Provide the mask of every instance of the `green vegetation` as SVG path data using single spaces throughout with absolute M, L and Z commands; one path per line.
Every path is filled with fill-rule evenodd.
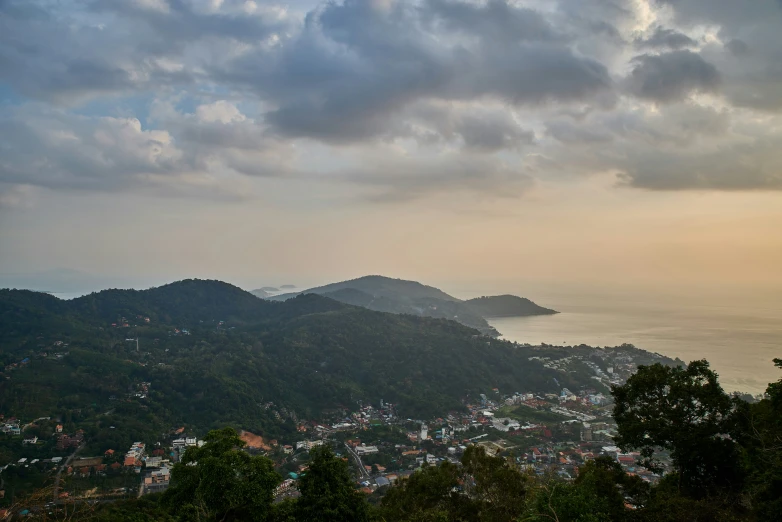
M 477 335 L 476 331 L 452 321 L 375 312 L 311 294 L 280 302 L 264 301 L 241 289 L 216 281 L 187 280 L 144 291 L 108 290 L 66 302 L 37 292 L 0 290 L 0 358 L 5 366 L 0 384 L 0 413 L 25 418 L 52 416 L 85 430 L 95 452 L 124 447 L 132 440 L 155 441 L 155 435 L 183 425 L 202 433 L 228 424 L 273 438 L 295 433 L 296 418 L 317 418 L 321 410 L 354 405 L 356 400 L 376 401 L 381 398 L 396 405 L 401 415 L 423 418 L 462 408 L 462 398 L 488 392 L 492 388 L 548 391 L 594 385 L 587 372 L 562 374 L 528 358 L 548 353 Z M 137 395 L 139 383 L 151 383 L 143 398 Z
M 540 306 L 528 299 L 510 295 L 502 295 L 500 296 L 495 296 L 475 298 L 465 301 L 465 304 L 477 314 L 485 318 L 498 317 L 514 317 L 540 315 L 549 315 L 559 313 L 554 310 L 548 309 Z

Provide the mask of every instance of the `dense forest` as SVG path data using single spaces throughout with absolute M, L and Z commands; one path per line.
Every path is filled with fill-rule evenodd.
M 494 339 L 453 321 L 410 315 L 375 312 L 309 293 L 283 302 L 264 301 L 238 288 L 218 281 L 187 280 L 148 290 L 107 290 L 65 302 L 44 293 L 15 290 L 0 290 L 0 359 L 4 378 L 0 380 L 0 413 L 23 418 L 50 416 L 82 421 L 95 418 L 94 429 L 104 433 L 109 420 L 101 413 L 112 410 L 111 422 L 160 432 L 176 425 L 187 425 L 201 432 L 227 425 L 273 436 L 294 432 L 296 418 L 316 418 L 325 410 L 354 407 L 358 401 L 394 403 L 401 415 L 422 419 L 463 408 L 462 400 L 498 388 L 511 393 L 518 390 L 559 391 L 563 386 L 573 389 L 597 386 L 588 370 L 562 374 L 529 357 L 545 355 L 549 352 Z M 134 397 L 140 383 L 148 383 L 145 398 Z M 132 430 L 127 437 L 141 436 Z
M 644 366 L 623 385 L 612 388 L 620 436 L 616 441 L 623 450 L 640 450 L 644 467 L 656 470 L 655 455 L 664 450 L 673 456 L 673 469 L 653 486 L 624 471 L 615 460 L 604 456 L 585 462 L 574 481 L 563 480 L 555 476 L 538 476 L 525 472 L 511 455 L 492 455 L 480 446 L 469 446 L 458 465 L 450 462 L 424 467 L 393 486 L 381 488 L 368 497 L 358 490 L 347 463 L 327 446 L 311 450 L 309 467 L 298 483 L 299 498 L 275 499 L 275 487 L 283 481 L 267 458 L 242 451 L 243 442 L 231 427 L 210 432 L 203 447 L 188 449 L 182 461 L 174 466 L 170 488 L 162 494 L 115 504 L 73 506 L 70 520 L 205 521 L 334 521 L 459 521 L 468 522 L 543 521 L 576 522 L 684 522 L 761 521 L 782 520 L 782 380 L 769 385 L 765 399 L 751 404 L 725 393 L 706 361 L 696 361 L 686 367 Z

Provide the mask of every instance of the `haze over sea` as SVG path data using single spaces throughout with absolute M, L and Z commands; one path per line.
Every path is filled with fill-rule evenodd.
M 489 321 L 506 339 L 522 343 L 568 345 L 612 346 L 629 343 L 643 349 L 684 360 L 707 359 L 720 377 L 720 382 L 726 390 L 762 393 L 769 383 L 780 378 L 780 371 L 773 366 L 773 357 L 782 358 L 782 295 L 777 291 L 738 290 L 731 289 L 666 292 L 647 288 L 624 290 L 579 285 L 517 284 L 491 286 L 493 290 L 528 297 L 540 305 L 561 311 L 558 315 L 517 318 L 497 318 Z M 452 294 L 458 297 L 470 297 L 490 293 L 480 289 L 481 285 L 469 285 Z

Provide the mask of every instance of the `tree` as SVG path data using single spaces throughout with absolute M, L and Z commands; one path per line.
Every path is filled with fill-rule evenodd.
M 425 466 L 409 477 L 402 480 L 388 491 L 381 501 L 381 511 L 385 520 L 406 521 L 426 521 L 475 520 L 475 514 L 466 497 L 459 490 L 462 479 L 459 468 L 447 461 L 437 466 Z
M 296 504 L 296 519 L 318 522 L 336 522 L 340 521 L 353 522 L 366 521 L 370 519 L 369 506 L 363 495 L 355 489 L 349 470 L 347 462 L 335 456 L 331 448 L 325 446 L 313 449 L 310 453 L 311 460 L 308 469 L 299 481 L 299 489 L 301 495 Z
M 658 471 L 662 468 L 654 457 L 656 449 L 663 448 L 670 451 L 673 465 L 679 477 L 679 490 L 688 495 L 696 497 L 741 489 L 742 477 L 736 444 L 729 436 L 735 403 L 721 388 L 715 375 L 705 360 L 691 362 L 686 368 L 660 365 L 639 366 L 637 373 L 628 379 L 624 385 L 611 387 L 615 402 L 613 414 L 618 426 L 617 445 L 624 449 L 640 449 L 644 467 Z
M 742 445 L 745 464 L 748 471 L 746 498 L 762 520 L 782 520 L 782 379 L 769 385 L 766 391 L 766 398 L 754 404 L 739 402 L 736 414 L 736 424 L 732 436 Z M 774 359 L 774 364 L 782 370 L 782 359 Z
M 252 456 L 241 449 L 245 445 L 232 427 L 209 432 L 202 447 L 188 448 L 181 461 L 172 468 L 170 488 L 163 494 L 163 503 L 174 513 L 186 520 L 243 520 L 262 521 L 268 519 L 271 511 L 274 490 L 282 479 L 274 470 L 272 462 L 264 456 Z
M 541 521 L 576 522 L 621 521 L 628 520 L 630 511 L 625 507 L 626 497 L 638 508 L 648 497 L 648 487 L 639 477 L 627 475 L 618 463 L 607 457 L 601 457 L 581 467 L 578 476 L 573 483 L 567 483 L 553 478 L 538 482 L 530 486 L 529 511 L 525 520 Z
M 467 448 L 462 458 L 463 472 L 465 479 L 465 490 L 478 510 L 480 521 L 501 521 L 512 520 L 519 516 L 523 509 L 523 503 L 530 481 L 529 477 L 521 473 L 518 468 L 506 459 L 498 456 L 489 455 L 483 447 L 474 445 Z

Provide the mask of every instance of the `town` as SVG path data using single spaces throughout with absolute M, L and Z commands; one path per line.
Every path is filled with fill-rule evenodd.
M 357 487 L 369 495 L 422 468 L 448 461 L 456 464 L 468 445 L 482 445 L 489 453 L 510 458 L 519 468 L 537 475 L 553 474 L 564 480 L 574 480 L 585 461 L 608 455 L 630 473 L 654 484 L 661 476 L 638 466 L 639 453 L 624 453 L 612 443 L 616 432 L 608 386 L 625 382 L 639 364 L 630 351 L 583 348 L 583 354 L 560 357 L 532 357 L 564 374 L 578 364 L 592 371 L 595 387 L 572 390 L 562 387 L 559 394 L 522 390 L 493 389 L 474 397 L 465 397 L 461 411 L 443 412 L 441 417 L 422 419 L 400 418 L 397 406 L 380 398 L 374 404 L 358 401 L 353 409 L 336 409 L 315 420 L 303 420 L 293 412 L 272 402 L 261 405 L 278 419 L 295 419 L 297 432 L 288 440 L 267 439 L 262 435 L 240 430 L 246 451 L 269 456 L 284 479 L 277 491 L 278 499 L 297 495 L 296 482 L 308 469 L 309 451 L 315 446 L 328 445 L 353 468 Z M 190 447 L 202 445 L 204 433 L 185 426 L 173 427 L 157 440 L 133 441 L 125 447 L 112 447 L 96 455 L 84 454 L 88 442 L 82 429 L 65 432 L 62 420 L 46 417 L 28 421 L 0 415 L 0 440 L 14 457 L 0 464 L 3 480 L 0 498 L 7 503 L 26 492 L 23 484 L 54 485 L 51 492 L 53 504 L 85 500 L 113 500 L 163 491 L 168 487 L 171 469 Z M 125 397 L 109 397 L 115 401 L 144 401 L 154 382 L 137 382 L 130 386 Z M 594 363 L 597 355 L 603 364 Z M 647 358 L 659 357 L 645 352 Z

